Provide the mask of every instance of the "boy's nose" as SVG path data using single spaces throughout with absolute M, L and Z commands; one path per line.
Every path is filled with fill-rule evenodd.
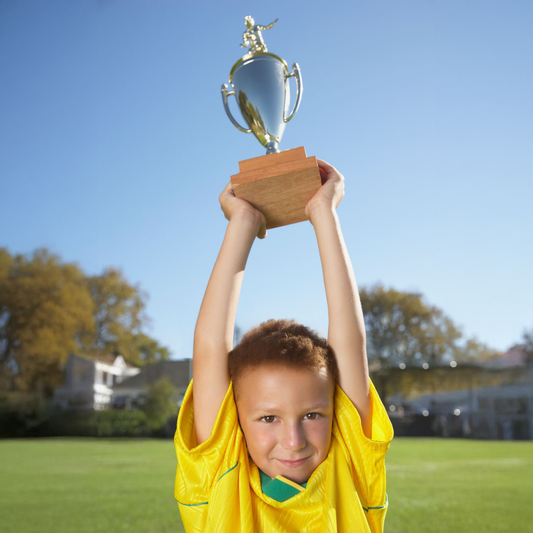
M 282 436 L 282 440 L 281 444 L 284 449 L 292 451 L 299 451 L 305 447 L 306 443 L 305 435 L 302 428 L 300 424 L 289 424 L 284 427 Z

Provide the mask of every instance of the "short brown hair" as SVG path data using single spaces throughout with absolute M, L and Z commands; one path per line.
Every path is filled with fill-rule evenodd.
M 293 368 L 313 370 L 317 371 L 323 368 L 327 369 L 328 376 L 335 384 L 338 379 L 338 370 L 334 354 L 326 340 L 310 329 L 292 320 L 280 319 L 281 320 L 271 319 L 254 328 L 245 334 L 239 344 L 229 353 L 228 362 L 229 374 L 235 388 L 239 380 L 247 371 L 260 366 L 280 365 Z

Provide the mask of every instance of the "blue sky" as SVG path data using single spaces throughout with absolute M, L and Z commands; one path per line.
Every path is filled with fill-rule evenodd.
M 44 246 L 92 274 L 108 266 L 120 267 L 130 282 L 139 284 L 150 296 L 147 310 L 152 319 L 150 334 L 172 349 L 175 358 L 190 357 L 195 319 L 226 225 L 218 205 L 218 195 L 238 166 L 238 161 L 265 153 L 255 138 L 236 131 L 224 114 L 219 89 L 244 51 L 240 46 L 245 14 L 264 24 L 280 19 L 264 36 L 269 50 L 301 66 L 305 90 L 299 112 L 287 127 L 280 149 L 305 146 L 307 153 L 328 160 L 346 176 L 346 196 L 338 210 L 359 285 L 382 283 L 400 290 L 417 290 L 461 325 L 464 333 L 503 351 L 519 340 L 524 329 L 533 327 L 533 54 L 533 5 L 530 1 L 496 2 L 489 0 L 338 2 L 182 2 L 167 0 L 0 1 L 0 244 L 14 253 L 27 253 Z M 237 320 L 244 330 L 270 317 L 292 317 L 325 333 L 328 324 L 316 242 L 309 222 L 272 230 L 266 240 L 256 243 L 248 265 Z

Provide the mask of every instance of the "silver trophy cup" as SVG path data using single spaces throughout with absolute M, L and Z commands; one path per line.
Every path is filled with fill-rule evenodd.
M 221 89 L 224 107 L 229 119 L 237 129 L 246 133 L 253 133 L 262 145 L 267 148 L 267 154 L 279 152 L 278 146 L 284 132 L 286 123 L 293 118 L 299 107 L 303 90 L 301 74 L 298 64 L 294 63 L 290 74 L 286 62 L 278 56 L 268 52 L 261 37 L 261 30 L 269 29 L 275 22 L 268 26 L 256 26 L 250 16 L 245 19 L 247 30 L 244 34 L 244 45 L 250 44 L 249 53 L 236 62 L 231 70 L 229 78 L 231 89 L 230 91 L 227 84 L 223 84 Z M 228 104 L 228 98 L 231 94 L 235 96 L 240 110 L 249 128 L 242 127 L 233 116 Z M 296 97 L 293 110 L 289 115 L 290 92 L 289 77 L 294 77 L 296 81 Z
M 307 156 L 303 146 L 280 152 L 279 145 L 287 122 L 292 119 L 299 109 L 303 88 L 299 66 L 295 62 L 290 73 L 285 61 L 278 56 L 268 52 L 262 37 L 262 31 L 270 29 L 276 21 L 267 26 L 256 25 L 251 16 L 245 18 L 246 30 L 243 35 L 242 47 L 249 46 L 248 53 L 234 64 L 230 72 L 230 83 L 222 85 L 222 97 L 225 110 L 230 120 L 237 129 L 246 133 L 252 133 L 267 150 L 267 155 L 239 161 L 239 173 L 231 176 L 231 185 L 234 195 L 248 202 L 265 216 L 266 229 L 278 227 L 307 220 L 306 205 L 321 186 L 321 179 L 316 158 Z M 229 109 L 228 98 L 234 95 L 247 127 L 243 127 L 234 117 Z M 289 82 L 291 77 L 295 78 L 297 91 L 293 109 L 289 114 L 290 96 Z

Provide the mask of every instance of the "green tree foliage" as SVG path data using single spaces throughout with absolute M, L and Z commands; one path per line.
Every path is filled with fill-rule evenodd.
M 463 341 L 460 346 L 458 346 L 455 356 L 455 360 L 466 362 L 486 361 L 501 356 L 501 353 L 485 344 L 478 341 L 475 339 L 471 338 Z
M 460 330 L 439 308 L 426 303 L 420 293 L 398 291 L 392 288 L 388 289 L 378 284 L 360 291 L 362 305 L 364 313 L 367 336 L 367 346 L 369 359 L 380 362 L 382 368 L 397 366 L 402 362 L 408 366 L 421 364 L 425 362 L 432 366 L 448 362 L 452 359 L 458 361 L 473 360 L 490 357 L 494 351 L 473 339 L 464 339 Z
M 11 256 L 6 249 L 0 249 L 0 369 L 4 384 L 8 383 L 21 390 L 41 391 L 45 395 L 50 394 L 53 387 L 61 383 L 61 367 L 66 361 L 70 353 L 78 349 L 79 334 L 93 328 L 92 301 L 83 272 L 74 264 L 62 264 L 59 258 L 45 250 L 38 250 L 28 258 L 21 255 Z
M 163 360 L 168 360 L 171 352 L 141 330 L 148 325 L 148 319 L 144 312 L 147 295 L 140 290 L 139 286 L 130 285 L 120 270 L 113 268 L 108 268 L 100 275 L 88 277 L 87 282 L 94 304 L 94 327 L 91 333 L 91 341 L 87 348 L 94 353 L 108 353 L 116 355 L 121 354 L 127 362 L 133 365 L 142 366 Z
M 136 437 L 149 436 L 150 432 L 146 414 L 142 411 L 136 410 L 121 410 L 107 409 L 109 410 L 98 411 L 94 413 L 94 429 L 92 428 L 97 437 Z
M 171 354 L 168 348 L 162 346 L 154 339 L 143 333 L 137 333 L 134 338 L 134 343 L 136 359 L 136 364 L 142 366 L 169 359 Z
M 168 377 L 163 377 L 155 382 L 148 390 L 143 410 L 146 414 L 149 426 L 154 430 L 162 428 L 171 417 L 177 416 L 178 408 L 178 392 L 176 388 Z
M 145 306 L 145 295 L 141 293 L 139 287 L 130 285 L 124 278 L 123 274 L 115 268 L 108 268 L 100 275 L 87 277 L 87 284 L 94 303 L 94 319 L 93 338 L 89 348 L 99 353 L 121 354 L 128 361 L 132 363 L 138 358 L 134 341 L 135 336 L 139 334 L 146 321 L 143 311 Z
M 508 385 L 516 382 L 519 376 L 520 371 L 514 368 L 510 369 L 497 369 L 485 368 L 478 366 L 467 363 L 460 363 L 454 368 L 446 365 L 430 367 L 426 370 L 420 367 L 408 367 L 403 370 L 398 367 L 385 368 L 372 372 L 371 378 L 385 404 L 392 397 L 397 395 L 407 400 L 412 400 L 424 394 L 432 394 L 462 390 L 473 390 L 480 387 L 491 387 Z
M 137 286 L 131 286 L 118 269 L 108 268 L 98 276 L 86 276 L 78 266 L 72 263 L 63 263 L 60 258 L 44 249 L 38 250 L 30 256 L 12 255 L 4 248 L 0 248 L 0 388 L 39 392 L 48 397 L 62 381 L 61 368 L 71 353 L 81 352 L 96 357 L 100 354 L 122 354 L 128 363 L 140 366 L 169 358 L 170 352 L 142 331 L 148 321 L 144 312 L 146 297 Z

